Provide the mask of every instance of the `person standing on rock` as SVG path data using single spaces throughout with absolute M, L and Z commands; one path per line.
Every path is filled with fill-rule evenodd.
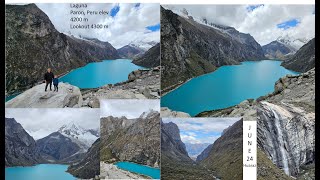
M 55 75 L 53 80 L 54 90 L 54 91 L 58 92 L 58 86 L 59 80 L 57 76 L 58 75 Z
M 50 91 L 52 91 L 52 82 L 54 78 L 54 74 L 51 72 L 51 68 L 48 68 L 46 74 L 45 72 L 44 79 L 46 83 L 45 90 L 46 92 L 47 90 L 47 88 L 50 83 Z

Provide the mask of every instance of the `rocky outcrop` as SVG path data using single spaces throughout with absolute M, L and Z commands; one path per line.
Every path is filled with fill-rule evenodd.
M 65 83 L 59 83 L 59 92 L 50 91 L 49 86 L 47 92 L 45 92 L 45 83 L 42 83 L 31 88 L 20 94 L 16 97 L 10 100 L 5 103 L 6 108 L 53 108 L 76 107 L 80 107 L 82 104 L 82 96 L 79 88 L 75 86 Z M 53 91 L 53 86 L 52 89 Z
M 228 30 L 222 31 L 210 26 L 199 23 L 195 21 L 190 17 L 183 17 L 161 7 L 161 56 L 162 76 L 161 81 L 162 91 L 165 92 L 171 90 L 178 84 L 196 76 L 214 71 L 216 68 L 224 65 L 237 64 L 242 61 L 249 60 L 255 60 L 264 58 L 264 54 L 260 45 L 256 42 L 252 36 L 238 32 L 238 31 L 228 26 Z
M 213 145 L 214 144 L 211 144 L 207 146 L 201 153 L 201 154 L 198 155 L 196 159 L 196 162 L 199 162 L 203 160 L 208 157 Z
M 142 49 L 136 46 L 135 46 L 128 45 L 124 46 L 118 49 L 117 50 L 118 53 L 121 58 L 125 58 L 132 59 L 144 53 L 145 51 Z
M 6 41 L 5 51 L 6 67 L 6 93 L 11 94 L 23 91 L 33 86 L 38 82 L 43 80 L 43 76 L 47 68 L 51 67 L 55 75 L 63 74 L 73 69 L 86 65 L 87 63 L 99 61 L 106 59 L 114 59 L 119 58 L 117 51 L 110 43 L 100 41 L 96 39 L 80 39 L 66 35 L 57 31 L 46 14 L 42 11 L 34 4 L 29 4 L 27 5 L 6 5 Z
M 292 70 L 299 72 L 306 72 L 311 69 L 315 67 L 315 38 L 313 38 L 313 39 L 303 46 L 290 58 L 282 63 L 281 65 L 286 68 Z
M 36 143 L 34 139 L 27 133 L 21 125 L 21 124 L 17 123 L 15 119 L 13 118 L 5 118 L 5 165 L 6 167 L 15 166 L 29 166 L 45 162 L 42 158 L 38 152 L 36 148 Z
M 236 179 L 241 180 L 243 175 L 242 166 L 243 168 L 243 150 L 242 152 L 243 146 L 243 120 L 241 119 L 235 123 L 220 137 L 213 143 L 211 150 L 206 158 L 201 161 L 200 160 L 200 164 L 211 170 L 215 172 L 215 174 L 218 178 L 225 179 Z M 229 170 L 232 169 L 232 171 Z
M 100 157 L 101 161 L 109 163 L 116 161 L 128 161 L 150 166 L 155 167 L 159 167 L 160 163 L 160 113 L 156 111 L 150 111 L 147 115 L 142 115 L 138 118 L 134 119 L 128 119 L 124 117 L 119 118 L 110 116 L 109 117 L 101 118 L 101 150 Z
M 180 117 L 191 117 L 188 113 L 177 111 L 173 111 L 167 107 L 161 107 L 161 117 L 173 118 Z
M 161 120 L 161 179 L 167 180 L 172 179 L 186 179 L 190 180 L 195 179 L 215 179 L 211 172 L 207 170 L 203 167 L 194 162 L 188 155 L 185 144 L 181 140 L 180 135 L 180 131 L 177 125 L 171 122 L 167 123 L 163 123 Z
M 85 179 L 95 178 L 95 177 L 100 175 L 100 138 L 98 138 L 92 145 L 88 150 L 80 161 L 74 163 L 69 166 L 67 172 L 78 178 Z
M 157 43 L 156 45 L 151 48 L 141 56 L 134 59 L 132 62 L 133 63 L 137 65 L 149 68 L 160 66 L 160 43 Z
M 111 164 L 106 164 L 108 163 L 101 162 L 100 165 L 101 172 L 100 179 L 147 179 L 146 177 L 120 169 L 115 165 Z
M 79 157 L 76 155 L 79 155 L 80 147 L 74 142 L 69 138 L 62 135 L 62 134 L 58 132 L 54 132 L 41 139 L 37 140 L 37 150 L 41 155 L 44 159 L 46 159 L 50 162 L 57 162 L 70 163 L 70 162 L 78 160 Z M 76 156 L 76 159 L 73 159 L 72 156 Z
M 156 67 L 149 70 L 138 70 L 131 72 L 128 76 L 128 80 L 124 82 L 119 83 L 112 85 L 107 85 L 100 88 L 94 89 L 84 90 L 82 91 L 83 101 L 82 106 L 85 107 L 99 108 L 100 106 L 99 99 L 156 99 L 160 98 L 160 67 Z
M 264 54 L 267 58 L 272 59 L 279 59 L 284 60 L 286 57 L 288 55 L 297 52 L 295 51 L 297 50 L 292 47 L 278 41 L 273 41 L 263 46 L 262 47 Z

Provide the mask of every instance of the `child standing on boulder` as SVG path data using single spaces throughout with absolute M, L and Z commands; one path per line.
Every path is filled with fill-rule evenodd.
M 53 80 L 54 90 L 54 91 L 58 92 L 58 88 L 59 78 L 58 80 L 57 75 L 55 75 Z

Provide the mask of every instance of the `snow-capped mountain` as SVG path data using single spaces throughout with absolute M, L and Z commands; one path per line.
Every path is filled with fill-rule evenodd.
M 295 38 L 288 36 L 290 35 L 284 35 L 286 36 L 281 36 L 277 38 L 277 41 L 281 43 L 287 45 L 285 46 L 293 48 L 296 52 L 299 49 L 308 42 L 311 40 L 307 38 Z
M 87 151 L 99 136 L 99 127 L 97 130 L 91 129 L 86 129 L 72 122 L 71 122 L 67 124 L 62 126 L 63 127 L 59 128 L 58 132 L 65 136 L 70 138 L 71 140 L 79 145 L 83 151 Z
M 206 17 L 198 17 L 194 16 L 184 8 L 179 10 L 173 7 L 169 6 L 168 7 L 168 8 L 178 15 L 190 20 L 209 27 L 219 31 L 226 36 L 228 36 L 237 41 L 243 44 L 251 45 L 254 44 L 256 45 L 257 43 L 253 37 L 249 34 L 244 33 L 240 32 L 233 27 L 223 25 L 214 23 L 209 21 Z
M 154 46 L 159 42 L 153 41 L 140 40 L 138 41 L 131 41 L 133 42 L 129 43 L 129 46 L 136 47 L 136 48 L 141 49 L 145 51 L 149 50 L 149 49 Z

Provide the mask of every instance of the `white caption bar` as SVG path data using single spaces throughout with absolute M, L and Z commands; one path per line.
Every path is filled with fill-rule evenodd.
M 221 4 L 315 4 L 315 0 L 89 0 L 37 0 L 5 0 L 5 3 L 58 3 L 150 3 L 171 4 Z
M 243 180 L 256 180 L 257 178 L 257 125 L 256 121 L 243 121 Z

